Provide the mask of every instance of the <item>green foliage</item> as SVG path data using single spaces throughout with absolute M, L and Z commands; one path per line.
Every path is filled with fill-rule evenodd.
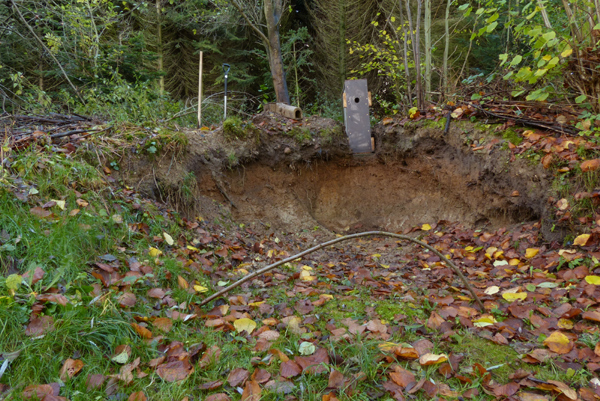
M 252 123 L 247 123 L 243 122 L 241 118 L 237 116 L 231 116 L 226 119 L 223 123 L 223 134 L 226 139 L 230 141 L 237 140 L 242 140 L 247 138 L 249 133 L 252 129 Z

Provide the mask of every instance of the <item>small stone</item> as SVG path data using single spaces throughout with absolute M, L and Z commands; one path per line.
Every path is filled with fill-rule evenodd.
M 284 149 L 284 153 L 286 154 L 290 154 L 292 152 L 291 148 L 287 147 Z

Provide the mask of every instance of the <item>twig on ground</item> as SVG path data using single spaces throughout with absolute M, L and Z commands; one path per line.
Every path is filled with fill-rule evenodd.
M 429 250 L 435 254 L 451 268 L 454 272 L 462 281 L 464 285 L 476 301 L 482 312 L 485 311 L 485 307 L 473 288 L 457 266 L 436 249 L 425 243 L 405 235 L 398 234 L 380 231 L 369 231 L 340 237 L 313 247 L 300 253 L 265 267 L 247 275 L 241 279 L 222 290 L 214 294 L 200 302 L 199 306 L 205 305 L 211 301 L 229 292 L 233 289 L 252 279 L 273 269 L 283 264 L 293 261 L 306 255 L 333 244 L 351 239 L 368 236 L 380 236 L 396 238 L 412 242 L 417 244 Z

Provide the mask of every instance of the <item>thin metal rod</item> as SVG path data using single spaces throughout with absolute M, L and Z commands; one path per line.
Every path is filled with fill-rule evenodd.
M 211 301 L 225 294 L 246 282 L 279 266 L 286 263 L 291 262 L 306 255 L 333 244 L 352 239 L 368 236 L 380 236 L 396 238 L 412 242 L 417 244 L 429 250 L 435 254 L 451 268 L 454 272 L 462 281 L 464 285 L 476 301 L 482 312 L 486 310 L 482 302 L 475 292 L 473 288 L 457 266 L 440 252 L 424 242 L 417 240 L 405 235 L 398 234 L 380 231 L 370 231 L 361 233 L 353 234 L 337 238 L 313 247 L 295 255 L 265 267 L 247 275 L 241 279 L 222 290 L 205 299 L 199 303 L 199 307 L 205 305 Z

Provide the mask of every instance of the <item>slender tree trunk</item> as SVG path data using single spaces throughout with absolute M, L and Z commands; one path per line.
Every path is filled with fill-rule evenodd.
M 552 29 L 552 25 L 551 24 L 546 10 L 544 5 L 541 2 L 541 0 L 538 0 L 537 3 L 539 8 L 540 8 L 544 23 L 545 27 L 549 29 Z
M 421 15 L 423 0 L 417 0 L 417 13 L 416 17 L 415 40 L 415 47 L 416 51 L 414 56 L 415 58 L 416 69 L 417 73 L 416 78 L 417 91 L 418 109 L 425 109 L 424 90 L 422 83 L 421 63 L 420 46 L 420 33 Z
M 447 0 L 445 16 L 444 25 L 445 39 L 445 43 L 443 59 L 442 76 L 442 88 L 444 96 L 445 97 L 449 91 L 448 78 L 448 65 L 449 47 L 450 43 L 449 38 L 449 22 L 450 8 L 453 0 Z
M 397 38 L 397 43 L 403 43 L 403 59 L 405 72 L 406 86 L 406 95 L 407 105 L 412 105 L 412 99 L 411 92 L 412 94 L 411 85 L 411 79 L 408 62 L 409 53 L 408 50 L 408 40 L 402 8 L 402 4 L 400 2 L 399 11 L 399 22 L 402 29 L 402 42 Z M 392 27 L 393 32 L 397 35 L 397 30 Z
M 594 0 L 595 7 L 597 20 L 596 19 L 596 23 L 600 23 L 600 0 Z
M 425 97 L 429 102 L 431 99 L 431 84 L 432 76 L 431 72 L 432 68 L 432 53 L 431 30 L 431 0 L 424 0 L 425 9 L 424 12 L 424 29 L 425 51 Z
M 576 38 L 578 43 L 582 43 L 583 39 L 574 17 L 573 12 L 567 0 L 562 0 L 564 10 L 568 20 L 571 31 L 572 34 L 574 38 Z
M 161 7 L 160 0 L 156 0 L 157 24 L 158 53 L 158 72 L 162 74 L 163 73 L 163 45 L 162 40 Z M 159 92 L 161 96 L 164 94 L 165 84 L 164 76 L 161 75 L 159 79 Z
M 269 61 L 276 97 L 278 103 L 290 104 L 289 94 L 285 77 L 285 73 L 283 65 L 280 40 L 279 29 L 278 25 L 281 11 L 281 4 L 274 4 L 273 0 L 264 0 L 264 9 L 267 25 L 267 33 L 269 53 Z
M 340 88 L 343 88 L 345 81 L 347 77 L 347 51 L 346 44 L 347 4 L 347 0 L 339 0 L 338 4 L 340 12 L 339 35 L 339 73 L 341 80 L 340 84 Z

